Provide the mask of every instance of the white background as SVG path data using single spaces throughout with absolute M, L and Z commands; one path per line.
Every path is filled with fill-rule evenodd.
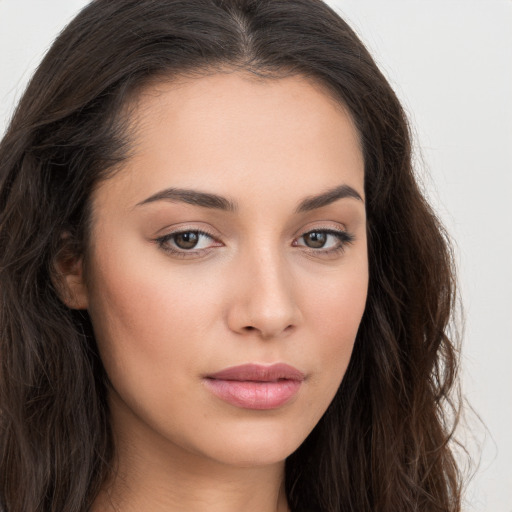
M 463 437 L 475 437 L 480 446 L 480 457 L 472 441 L 469 447 L 475 459 L 481 458 L 480 465 L 468 488 L 465 507 L 466 511 L 512 512 L 512 0 L 330 0 L 366 43 L 406 107 L 416 134 L 417 155 L 423 170 L 427 193 L 456 242 L 461 294 L 464 302 L 466 325 L 462 362 L 464 388 L 467 397 L 484 422 L 485 428 L 470 414 Z M 86 2 L 82 0 L 0 0 L 0 135 L 4 130 L 13 108 L 33 70 L 57 33 Z

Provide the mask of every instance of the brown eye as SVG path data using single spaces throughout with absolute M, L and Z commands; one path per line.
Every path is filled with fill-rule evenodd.
M 303 235 L 303 238 L 306 246 L 313 248 L 322 248 L 326 244 L 328 235 L 326 232 L 318 231 L 313 231 Z
M 177 247 L 181 249 L 191 249 L 195 248 L 199 241 L 199 232 L 191 231 L 188 232 L 184 232 L 173 235 L 174 242 Z
M 187 231 L 177 231 L 155 239 L 155 241 L 162 250 L 174 256 L 181 257 L 196 257 L 201 254 L 204 255 L 210 249 L 224 245 L 207 232 L 199 230 L 189 230 Z
M 351 244 L 354 240 L 354 236 L 345 231 L 329 229 L 317 229 L 305 233 L 292 244 L 295 246 L 300 246 L 312 249 L 314 253 L 321 255 L 331 254 L 332 255 L 339 252 L 343 252 L 347 245 Z

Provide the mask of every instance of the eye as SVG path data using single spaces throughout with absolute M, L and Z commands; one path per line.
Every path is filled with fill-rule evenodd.
M 165 235 L 156 239 L 156 241 L 161 248 L 166 251 L 172 253 L 184 254 L 191 251 L 192 253 L 213 247 L 222 245 L 214 239 L 212 235 L 204 231 L 198 230 L 184 230 Z
M 352 243 L 354 240 L 354 236 L 345 231 L 330 229 L 315 229 L 303 234 L 293 245 L 306 247 L 319 252 L 328 253 L 342 251 L 344 250 L 346 245 Z
M 192 249 L 196 248 L 196 246 L 200 245 L 201 238 L 207 238 L 198 232 L 191 231 L 189 232 L 185 232 L 174 234 L 171 239 L 172 239 L 175 245 L 181 249 Z

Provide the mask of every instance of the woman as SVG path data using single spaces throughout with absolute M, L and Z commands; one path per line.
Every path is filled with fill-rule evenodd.
M 450 398 L 456 375 L 456 351 L 446 332 L 453 305 L 454 281 L 450 253 L 441 227 L 419 191 L 412 171 L 409 133 L 404 113 L 392 90 L 355 34 L 330 8 L 316 0 L 122 0 L 96 0 L 83 10 L 55 42 L 32 79 L 0 147 L 1 418 L 2 432 L 0 504 L 5 511 L 245 510 L 250 511 L 460 511 L 460 479 L 450 448 L 452 403 Z

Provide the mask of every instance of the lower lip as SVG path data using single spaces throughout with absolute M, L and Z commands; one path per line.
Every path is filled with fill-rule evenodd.
M 230 404 L 241 408 L 259 410 L 266 410 L 279 408 L 289 402 L 298 392 L 301 386 L 302 382 L 297 380 L 290 380 L 286 379 L 270 382 L 240 381 L 216 379 L 205 379 L 206 386 L 215 395 L 224 401 Z

